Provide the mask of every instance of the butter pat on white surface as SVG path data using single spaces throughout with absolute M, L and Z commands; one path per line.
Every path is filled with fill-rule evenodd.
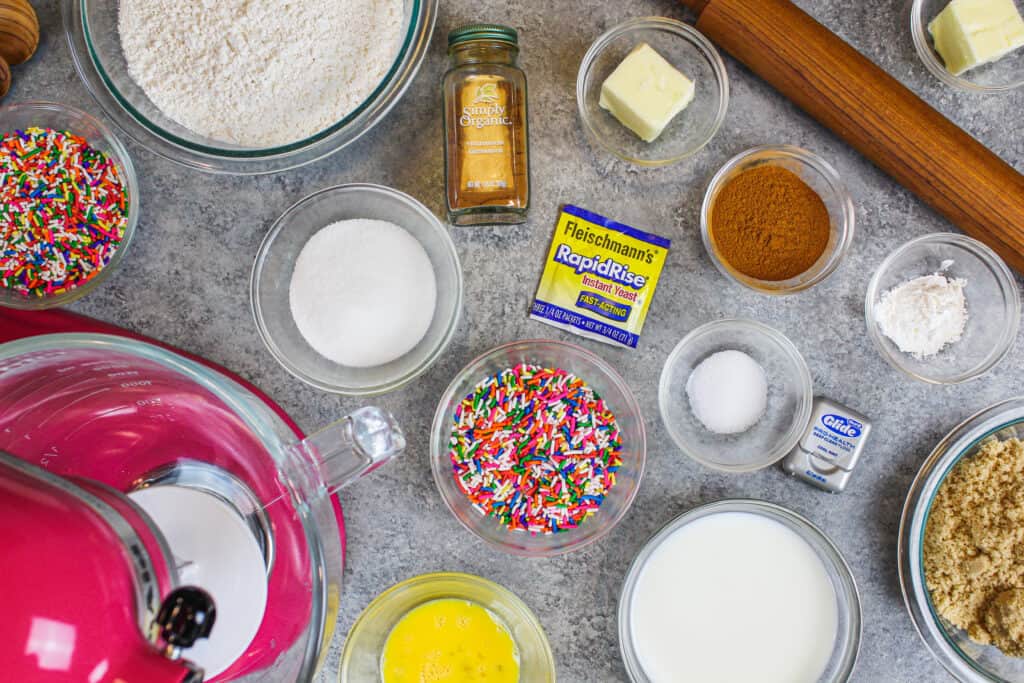
M 929 23 L 928 29 L 932 36 L 936 50 L 942 57 L 948 70 L 955 76 L 977 66 L 995 61 L 1016 49 L 1024 46 L 1024 21 L 1013 0 L 953 0 Z
M 670 121 L 693 100 L 696 85 L 646 43 L 640 43 L 606 79 L 602 85 L 599 104 L 623 124 L 647 142 L 652 142 L 659 136 Z

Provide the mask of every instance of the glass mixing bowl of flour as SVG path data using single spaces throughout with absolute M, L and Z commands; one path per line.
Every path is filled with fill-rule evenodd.
M 865 301 L 865 318 L 869 336 L 882 357 L 893 366 L 914 379 L 935 384 L 956 384 L 979 377 L 991 369 L 1007 355 L 1017 337 L 1021 305 L 1016 280 L 1006 265 L 990 248 L 972 238 L 952 233 L 933 233 L 911 240 L 895 250 L 882 262 L 869 283 Z M 902 351 L 882 330 L 878 320 L 879 303 L 885 294 L 905 282 L 936 273 L 966 281 L 963 290 L 967 314 L 967 319 L 960 339 L 947 345 L 936 354 L 920 357 Z
M 254 174 L 278 172 L 316 161 L 350 144 L 380 121 L 407 90 L 425 55 L 436 18 L 438 0 L 396 0 L 335 3 L 329 0 L 292 4 L 222 0 L 217 3 L 179 3 L 172 0 L 63 0 L 62 7 L 66 34 L 78 74 L 106 114 L 131 137 L 152 152 L 188 166 L 213 173 Z
M 982 645 L 971 640 L 966 633 L 938 615 L 932 601 L 925 577 L 923 549 L 925 530 L 935 497 L 950 471 L 962 460 L 974 456 L 983 443 L 991 439 L 1024 439 L 1024 397 L 1016 397 L 1000 402 L 969 417 L 942 439 L 922 465 L 907 495 L 900 524 L 898 554 L 900 582 L 905 603 L 917 631 L 934 658 L 956 679 L 965 683 L 1024 683 L 1024 659 L 1007 656 L 991 645 Z

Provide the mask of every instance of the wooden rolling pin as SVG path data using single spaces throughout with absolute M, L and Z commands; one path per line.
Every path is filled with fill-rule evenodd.
M 697 28 L 725 50 L 967 233 L 990 246 L 1020 273 L 1024 273 L 1024 176 L 915 95 L 911 91 L 788 0 L 680 0 L 698 14 Z

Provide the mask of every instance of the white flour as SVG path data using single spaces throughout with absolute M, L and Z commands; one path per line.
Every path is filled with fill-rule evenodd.
M 968 316 L 963 290 L 967 283 L 962 279 L 952 279 L 937 273 L 912 279 L 897 286 L 883 294 L 876 308 L 876 319 L 883 334 L 893 341 L 901 351 L 921 358 L 937 354 L 947 345 L 960 341 Z
M 247 147 L 264 147 L 294 142 L 328 128 L 360 105 L 384 77 L 395 58 L 404 28 L 404 0 L 120 0 L 119 32 L 130 75 L 164 114 L 197 134 Z

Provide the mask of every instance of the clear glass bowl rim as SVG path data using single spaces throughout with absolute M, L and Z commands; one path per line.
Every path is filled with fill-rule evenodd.
M 283 368 L 293 376 L 309 385 L 326 392 L 350 396 L 373 396 L 389 392 L 405 386 L 429 369 L 444 352 L 454 335 L 461 317 L 464 293 L 464 278 L 460 260 L 454 243 L 449 232 L 436 216 L 423 204 L 408 194 L 386 186 L 368 183 L 349 183 L 327 187 L 307 195 L 294 203 L 274 222 L 259 246 L 250 275 L 250 306 L 260 337 L 271 354 Z M 302 208 L 304 204 L 328 193 L 347 193 L 351 192 L 371 192 L 385 195 L 390 199 L 405 204 L 418 212 L 430 217 L 430 221 L 454 264 L 457 284 L 454 311 L 438 344 L 422 362 L 404 374 L 384 383 L 367 387 L 348 387 L 326 383 L 301 371 L 279 347 L 267 328 L 260 303 L 259 290 L 259 281 L 263 265 L 276 237 L 287 228 L 294 213 Z
M 348 644 L 354 640 L 351 636 L 355 634 L 374 618 L 376 610 L 386 603 L 401 600 L 408 589 L 445 581 L 451 581 L 494 592 L 507 607 L 518 613 L 537 635 L 539 643 L 543 644 L 543 648 L 551 675 L 550 682 L 555 680 L 555 661 L 544 629 L 537 617 L 525 602 L 510 590 L 491 580 L 472 574 L 457 572 L 433 572 L 412 577 L 393 585 L 375 597 L 360 614 L 352 626 L 346 639 L 339 667 L 339 680 L 343 680 L 351 652 Z M 451 595 L 449 590 L 424 599 L 410 605 L 409 610 L 419 605 L 434 600 L 457 596 Z
M 913 379 L 932 384 L 956 384 L 965 382 L 982 376 L 1006 357 L 1015 342 L 1019 325 L 1021 310 L 1020 296 L 1015 278 L 1003 260 L 985 244 L 966 235 L 939 232 L 926 234 L 904 243 L 885 258 L 875 271 L 866 289 L 864 309 L 865 321 L 870 339 L 878 352 L 890 365 Z M 1010 324 L 1004 328 L 1002 338 L 982 363 L 970 370 L 945 380 L 914 373 L 903 365 L 899 357 L 888 351 L 874 317 L 875 303 L 882 294 L 879 290 L 882 277 L 891 267 L 895 260 L 911 249 L 927 243 L 952 244 L 972 252 L 992 270 L 1010 296 L 1006 306 Z
M 909 4 L 908 16 L 910 33 L 916 52 L 927 70 L 944 83 L 948 85 L 966 92 L 986 94 L 1010 92 L 1024 85 L 1024 77 L 1011 83 L 995 85 L 984 85 L 950 73 L 942 62 L 937 59 L 932 49 L 927 27 L 922 15 L 924 0 L 912 0 Z
M 841 553 L 829 537 L 819 528 L 805 517 L 780 505 L 759 500 L 738 498 L 721 500 L 697 506 L 675 517 L 660 528 L 644 545 L 630 564 L 620 592 L 618 604 L 618 633 L 623 662 L 632 683 L 650 683 L 637 657 L 630 629 L 630 603 L 641 569 L 665 539 L 680 528 L 697 519 L 724 512 L 740 512 L 759 515 L 782 523 L 805 539 L 814 539 L 819 545 L 810 543 L 819 557 L 838 578 L 844 589 L 845 602 L 849 607 L 849 627 L 843 637 L 849 652 L 837 676 L 829 683 L 843 683 L 849 679 L 856 665 L 862 634 L 862 618 L 860 596 L 852 571 Z
M 934 498 L 946 477 L 962 458 L 983 440 L 1000 431 L 1024 422 L 1024 396 L 1017 396 L 995 403 L 966 418 L 943 437 L 919 468 L 907 494 L 901 516 L 898 534 L 898 571 L 903 599 L 915 629 L 934 659 L 958 680 L 967 683 L 1010 683 L 981 668 L 952 641 L 936 615 L 924 576 L 923 539 Z
M 474 358 L 457 372 L 440 398 L 432 421 L 430 447 L 431 468 L 436 486 L 445 505 L 463 528 L 493 547 L 508 553 L 525 557 L 550 557 L 577 551 L 607 536 L 621 521 L 629 511 L 641 486 L 646 464 L 646 430 L 642 412 L 633 393 L 625 381 L 611 365 L 598 355 L 580 346 L 567 342 L 549 339 L 528 339 L 508 342 L 492 348 Z M 493 356 L 499 356 L 512 349 L 527 349 L 539 345 L 560 348 L 581 355 L 600 369 L 610 382 L 614 384 L 627 400 L 624 410 L 636 416 L 640 442 L 637 446 L 638 462 L 635 487 L 624 502 L 621 511 L 604 526 L 601 531 L 563 548 L 549 549 L 524 549 L 485 537 L 463 521 L 455 509 L 469 505 L 464 495 L 453 500 L 448 496 L 442 480 L 451 476 L 446 450 L 442 452 L 437 448 L 443 429 L 446 433 L 449 416 L 447 408 L 456 395 L 459 384 L 471 376 L 483 376 L 474 369 L 484 364 Z
M 426 54 L 437 17 L 439 0 L 411 0 L 413 6 L 400 48 L 388 71 L 373 92 L 354 110 L 328 128 L 304 139 L 284 145 L 265 148 L 234 149 L 189 142 L 153 123 L 124 98 L 109 77 L 95 53 L 83 8 L 89 0 L 62 0 L 61 5 L 65 33 L 76 71 L 92 97 L 123 132 L 153 153 L 181 164 L 207 172 L 244 175 L 274 173 L 295 168 L 321 159 L 352 143 L 378 123 L 400 99 L 414 79 Z
M 110 127 L 96 117 L 72 106 L 56 102 L 38 100 L 21 102 L 0 106 L 0 116 L 8 112 L 39 111 L 71 118 L 80 118 L 99 130 L 114 153 L 113 161 L 118 165 L 128 197 L 128 215 L 123 237 L 110 262 L 86 283 L 72 290 L 55 296 L 39 298 L 25 297 L 23 305 L 14 297 L 4 299 L 0 305 L 23 310 L 39 310 L 66 305 L 83 297 L 95 289 L 117 269 L 128 251 L 136 231 L 140 212 L 139 184 L 134 165 L 127 149 Z M 81 132 L 72 130 L 76 135 Z
M 706 251 L 715 267 L 730 280 L 742 286 L 762 294 L 775 295 L 789 295 L 808 289 L 824 281 L 833 274 L 847 254 L 852 244 L 855 232 L 855 209 L 850 195 L 837 170 L 822 157 L 810 151 L 794 145 L 763 145 L 748 149 L 738 154 L 725 163 L 712 178 L 705 192 L 700 211 L 700 226 L 702 240 Z M 822 270 L 812 278 L 799 283 L 800 276 L 782 281 L 766 281 L 749 278 L 750 282 L 737 277 L 718 256 L 711 243 L 710 215 L 712 197 L 719 191 L 727 175 L 753 157 L 760 154 L 773 154 L 793 159 L 812 168 L 824 178 L 842 209 L 839 225 L 840 237 Z M 750 283 L 756 282 L 758 287 Z
M 739 318 L 725 318 L 704 323 L 691 331 L 678 342 L 665 361 L 659 378 L 658 401 L 661 418 L 673 442 L 683 453 L 698 463 L 718 471 L 737 473 L 757 471 L 773 464 L 785 456 L 797 443 L 810 420 L 813 401 L 813 387 L 811 374 L 801 353 L 787 336 L 772 327 L 754 320 Z M 684 446 L 682 437 L 676 430 L 667 414 L 667 405 L 670 401 L 668 382 L 669 368 L 677 362 L 684 349 L 707 334 L 720 328 L 735 328 L 744 329 L 766 335 L 781 346 L 798 368 L 799 382 L 803 389 L 799 409 L 799 418 L 765 461 L 754 465 L 738 466 L 725 466 L 705 460 Z
M 681 21 L 664 17 L 650 16 L 631 19 L 615 26 L 599 36 L 590 46 L 581 61 L 576 80 L 576 96 L 579 115 L 589 138 L 603 149 L 625 161 L 645 167 L 659 167 L 673 164 L 696 154 L 710 143 L 723 123 L 728 109 L 729 97 L 729 80 L 725 65 L 713 44 L 695 28 Z M 598 56 L 613 40 L 627 33 L 639 29 L 655 29 L 668 32 L 687 40 L 702 53 L 716 76 L 719 96 L 719 108 L 706 139 L 693 149 L 683 154 L 663 159 L 637 159 L 626 155 L 611 145 L 595 131 L 586 110 L 586 80 Z

